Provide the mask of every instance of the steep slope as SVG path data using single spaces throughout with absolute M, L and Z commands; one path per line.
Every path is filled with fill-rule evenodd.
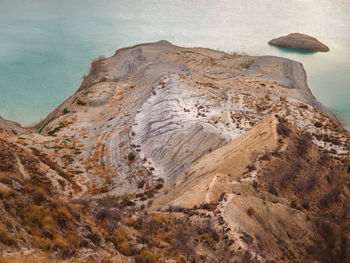
M 258 156 L 276 149 L 278 144 L 278 137 L 276 129 L 278 121 L 276 117 L 269 117 L 261 121 L 244 134 L 220 148 L 205 155 L 189 167 L 183 175 L 178 177 L 174 182 L 169 185 L 165 192 L 169 191 L 167 195 L 157 198 L 152 205 L 153 209 L 163 208 L 169 205 L 191 208 L 206 203 L 214 203 L 219 201 L 221 194 L 234 191 L 235 185 L 238 179 L 252 168 L 248 167 Z
M 173 182 L 166 187 L 163 193 L 156 197 L 150 209 L 155 210 L 181 210 L 180 207 L 194 211 L 198 209 L 209 209 L 207 215 L 223 229 L 230 241 L 230 249 L 240 254 L 239 250 L 245 249 L 258 260 L 263 262 L 271 260 L 278 262 L 300 262 L 308 258 L 308 248 L 314 245 L 314 240 L 321 237 L 317 226 L 322 222 L 330 223 L 336 228 L 348 223 L 346 211 L 350 211 L 348 200 L 350 191 L 349 186 L 350 181 L 348 167 L 350 159 L 346 157 L 340 160 L 330 156 L 311 143 L 311 136 L 303 134 L 292 127 L 288 127 L 286 122 L 273 116 L 259 122 L 243 135 L 222 147 L 202 157 Z M 332 253 L 340 247 L 335 246 L 334 251 L 330 250 L 326 253 Z M 312 253 L 321 253 L 317 249 Z
M 47 155 L 38 151 L 33 152 L 24 146 L 18 146 L 2 138 L 0 142 L 0 243 L 1 252 L 0 260 L 7 262 L 8 258 L 24 258 L 33 255 L 38 260 L 44 260 L 41 253 L 51 253 L 60 258 L 68 258 L 75 256 L 85 260 L 97 252 L 106 254 L 99 243 L 101 234 L 94 224 L 84 215 L 79 207 L 68 202 L 61 198 L 65 185 L 69 186 L 69 179 Z M 94 258 L 101 258 L 101 255 Z

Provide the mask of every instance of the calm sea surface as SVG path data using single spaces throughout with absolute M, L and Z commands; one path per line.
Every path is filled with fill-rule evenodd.
M 138 43 L 156 41 L 164 39 L 181 46 L 203 46 L 230 52 L 245 52 L 251 55 L 275 55 L 289 58 L 302 62 L 308 74 L 309 85 L 316 97 L 338 115 L 349 128 L 350 118 L 350 0 L 174 0 L 27 0 L 0 0 L 0 116 L 26 124 L 32 124 L 42 119 L 59 104 L 76 90 L 82 81 L 81 77 L 87 72 L 91 61 L 100 55 L 111 56 L 116 49 Z M 269 39 L 292 32 L 299 32 L 309 34 L 317 38 L 329 46 L 331 51 L 327 53 L 305 53 L 288 51 L 268 46 Z

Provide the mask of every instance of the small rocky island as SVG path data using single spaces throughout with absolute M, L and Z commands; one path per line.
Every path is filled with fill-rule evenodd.
M 300 50 L 318 52 L 318 51 L 323 52 L 328 52 L 329 48 L 325 45 L 315 38 L 304 34 L 298 33 L 294 33 L 290 34 L 286 35 L 288 36 L 283 36 L 273 39 L 267 43 L 273 46 L 281 47 Z

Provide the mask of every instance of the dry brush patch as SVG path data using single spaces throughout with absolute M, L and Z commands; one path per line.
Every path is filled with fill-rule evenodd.
M 198 212 L 194 212 L 184 209 L 166 212 L 148 212 L 128 206 L 125 202 L 126 198 L 105 197 L 101 199 L 90 201 L 85 201 L 84 208 L 85 213 L 93 214 L 95 223 L 102 231 L 102 238 L 108 242 L 112 243 L 116 250 L 126 256 L 130 256 L 134 258 L 136 262 L 157 262 L 162 258 L 174 259 L 177 262 L 208 262 L 209 258 L 216 258 L 230 253 L 223 253 L 223 250 L 230 251 L 226 245 L 223 233 L 216 229 L 210 220 L 200 217 Z M 229 258 L 223 258 L 221 262 L 229 262 Z M 206 251 L 203 255 L 203 250 Z
M 305 244 L 302 250 L 302 258 L 310 260 L 317 260 L 320 262 L 346 262 L 350 260 L 350 253 L 348 249 L 350 232 L 349 223 L 347 212 L 350 208 L 348 200 L 348 196 L 350 183 L 350 178 L 347 172 L 349 160 L 349 156 L 337 157 L 323 150 L 312 143 L 312 139 L 310 135 L 294 130 L 286 121 L 281 121 L 277 127 L 279 135 L 283 137 L 281 149 L 277 154 L 272 154 L 269 161 L 263 161 L 262 167 L 258 172 L 258 181 L 254 187 L 259 191 L 265 191 L 272 195 L 278 197 L 272 200 L 284 199 L 288 201 L 292 209 L 298 210 L 306 215 L 308 222 L 313 226 L 312 231 L 315 236 L 311 238 L 315 241 L 310 245 Z M 254 214 L 250 208 L 247 212 L 251 218 Z M 289 237 L 293 238 L 292 233 Z M 333 261 L 329 260 L 333 257 Z
M 6 163 L 8 158 L 13 158 L 16 154 L 24 168 L 28 172 L 29 177 L 24 178 L 18 169 L 18 164 L 11 166 L 1 167 L 0 172 L 0 179 L 3 185 L 0 189 L 0 210 L 2 215 L 0 219 L 0 248 L 15 251 L 23 247 L 32 248 L 36 248 L 48 253 L 56 253 L 57 257 L 68 258 L 74 256 L 79 248 L 86 247 L 90 247 L 93 243 L 88 236 L 81 233 L 92 233 L 91 227 L 86 218 L 82 213 L 80 208 L 61 199 L 54 189 L 49 178 L 47 178 L 45 172 L 40 169 L 39 160 L 29 151 L 24 151 L 6 142 L 2 141 L 0 152 L 0 156 Z M 48 165 L 54 166 L 54 162 L 50 163 L 47 158 L 45 161 Z

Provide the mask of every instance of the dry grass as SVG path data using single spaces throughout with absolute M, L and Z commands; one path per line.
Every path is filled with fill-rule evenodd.
M 1 168 L 0 179 L 7 186 L 0 189 L 0 199 L 5 209 L 1 211 L 3 215 L 0 221 L 0 243 L 6 246 L 15 249 L 24 246 L 37 248 L 50 253 L 57 252 L 57 255 L 63 258 L 68 258 L 74 256 L 77 249 L 86 245 L 81 238 L 78 231 L 78 227 L 85 227 L 87 223 L 84 215 L 82 214 L 81 209 L 61 199 L 56 195 L 49 179 L 45 175 L 39 167 L 39 161 L 29 152 L 23 151 L 3 141 L 0 144 L 0 159 L 7 163 L 7 158 L 10 162 L 14 157 L 8 153 L 16 154 L 31 177 L 24 180 L 17 170 L 9 166 Z M 56 164 L 49 159 L 48 157 L 37 150 L 32 149 L 33 153 L 41 160 L 53 168 L 57 168 Z

